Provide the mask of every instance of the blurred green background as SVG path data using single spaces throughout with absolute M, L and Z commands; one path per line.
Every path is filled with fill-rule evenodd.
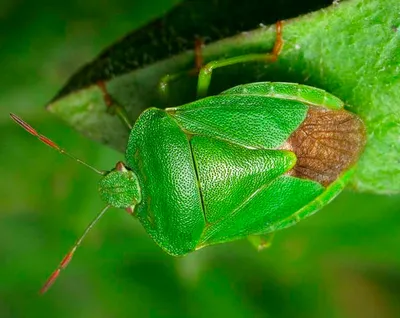
M 126 0 L 70 2 L 8 0 L 0 2 L 0 103 L 1 155 L 0 272 L 0 317 L 203 317 L 216 315 L 231 317 L 400 317 L 400 196 L 387 197 L 346 192 L 318 214 L 276 235 L 272 247 L 258 254 L 246 241 L 210 247 L 183 258 L 174 258 L 167 255 L 154 244 L 138 223 L 123 211 L 111 209 L 86 239 L 68 268 L 45 296 L 38 296 L 37 291 L 89 222 L 104 207 L 97 194 L 97 175 L 36 141 L 9 119 L 8 112 L 14 112 L 74 154 L 100 169 L 108 169 L 124 156 L 85 139 L 44 110 L 44 106 L 78 67 L 96 56 L 100 50 L 133 29 L 142 25 L 171 7 L 176 1 L 135 2 Z

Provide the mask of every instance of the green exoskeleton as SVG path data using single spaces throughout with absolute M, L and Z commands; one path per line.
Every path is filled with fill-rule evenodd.
M 340 99 L 322 90 L 304 85 L 284 83 L 259 82 L 237 86 L 227 90 L 218 95 L 206 97 L 181 106 L 164 109 L 150 108 L 142 113 L 132 127 L 126 150 L 126 163 L 118 162 L 112 171 L 104 173 L 99 186 L 100 196 L 107 203 L 106 207 L 89 226 L 41 290 L 46 291 L 69 261 L 85 235 L 109 207 L 124 208 L 138 219 L 152 239 L 168 254 L 180 256 L 212 244 L 223 243 L 248 237 L 261 239 L 269 234 L 292 225 L 319 210 L 340 193 L 353 173 L 354 167 L 365 143 L 364 123 L 355 115 L 343 109 L 344 104 Z M 14 120 L 42 141 L 61 152 L 66 152 L 13 114 Z M 203 74 L 199 80 L 199 93 L 204 94 L 211 79 Z M 222 62 L 223 66 L 252 59 L 246 57 Z

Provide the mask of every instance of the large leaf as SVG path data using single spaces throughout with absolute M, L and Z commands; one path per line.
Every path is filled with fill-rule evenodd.
M 249 63 L 221 69 L 214 73 L 211 92 L 215 93 L 239 83 L 264 80 L 299 82 L 325 89 L 344 100 L 349 110 L 359 114 L 366 124 L 368 142 L 352 184 L 356 190 L 380 193 L 398 193 L 400 189 L 400 166 L 398 162 L 400 147 L 398 140 L 400 129 L 399 101 L 400 97 L 400 32 L 397 28 L 400 24 L 400 2 L 396 0 L 353 0 L 334 4 L 330 7 L 295 19 L 284 21 L 284 47 L 278 61 L 272 65 L 261 63 Z M 87 136 L 123 151 L 127 141 L 128 132 L 117 118 L 107 114 L 100 90 L 94 83 L 98 80 L 105 80 L 112 96 L 127 109 L 129 116 L 133 120 L 146 108 L 153 106 L 166 106 L 157 91 L 157 85 L 163 76 L 193 68 L 194 53 L 190 50 L 168 57 L 187 48 L 187 41 L 183 41 L 184 45 L 179 46 L 180 31 L 187 40 L 187 29 L 194 35 L 209 36 L 215 28 L 207 22 L 209 12 L 216 12 L 222 16 L 227 13 L 221 9 L 212 10 L 213 6 L 199 6 L 199 1 L 187 1 L 170 12 L 167 16 L 128 36 L 103 53 L 94 61 L 83 68 L 72 78 L 51 103 L 48 108 Z M 275 39 L 275 26 L 258 28 L 209 43 L 203 49 L 204 61 L 209 61 L 249 53 L 270 51 Z M 194 99 L 196 77 L 182 79 L 170 85 L 169 104 L 179 104 Z M 256 2 L 260 5 L 253 8 L 253 17 L 264 9 L 263 2 Z M 231 35 L 222 29 L 220 36 Z M 167 53 L 158 53 L 164 47 Z

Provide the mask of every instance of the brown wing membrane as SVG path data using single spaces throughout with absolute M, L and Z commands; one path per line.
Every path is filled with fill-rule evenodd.
M 289 173 L 290 175 L 313 180 L 327 186 L 338 178 L 341 173 L 355 163 L 359 156 L 365 144 L 365 128 L 360 118 L 350 112 L 343 110 L 334 111 L 318 107 L 311 106 L 309 110 L 306 118 L 300 126 L 289 138 L 287 142 L 281 148 L 293 151 L 297 157 L 297 162 L 295 166 Z

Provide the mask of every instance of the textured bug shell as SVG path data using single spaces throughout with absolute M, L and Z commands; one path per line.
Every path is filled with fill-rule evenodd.
M 353 166 L 362 150 L 365 140 L 364 126 L 359 118 L 343 109 L 343 103 L 335 97 L 321 90 L 302 85 L 286 83 L 253 83 L 232 88 L 220 95 L 209 97 L 178 107 L 162 110 L 153 108 L 144 112 L 133 127 L 127 149 L 127 161 L 130 168 L 137 174 L 144 200 L 136 207 L 136 214 L 146 230 L 163 249 L 174 255 L 182 255 L 207 245 L 231 241 L 249 236 L 265 234 L 289 226 L 314 213 L 335 197 L 344 187 L 351 175 Z

